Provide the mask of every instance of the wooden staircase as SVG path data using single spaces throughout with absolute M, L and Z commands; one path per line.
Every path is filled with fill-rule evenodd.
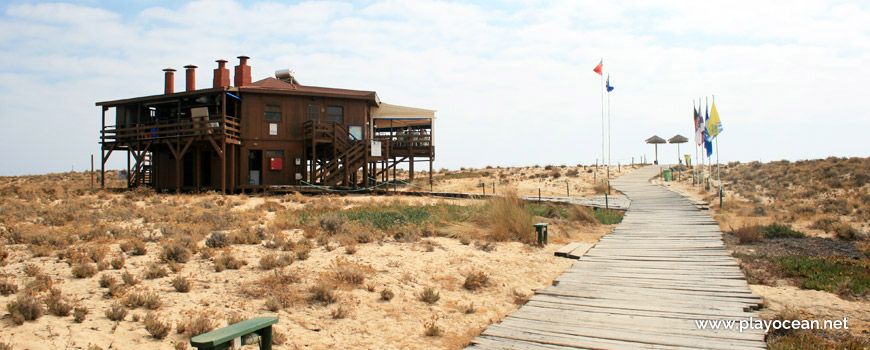
M 128 187 L 145 186 L 153 186 L 153 173 L 152 152 L 148 151 L 142 151 L 140 156 L 142 161 L 136 164 L 128 176 Z
M 315 167 L 313 172 L 309 174 L 309 179 L 314 183 L 324 186 L 345 186 L 350 187 L 356 185 L 353 180 L 355 174 L 366 165 L 366 155 L 369 151 L 370 146 L 363 140 L 359 140 L 352 136 L 344 124 L 328 121 L 309 121 L 304 124 L 305 130 L 306 154 L 315 161 Z

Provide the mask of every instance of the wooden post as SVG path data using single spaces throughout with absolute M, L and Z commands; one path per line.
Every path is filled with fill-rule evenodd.
M 92 153 L 90 158 L 91 160 L 91 175 L 90 173 L 91 182 L 90 180 L 92 190 L 94 187 L 94 157 Z
M 483 194 L 484 198 L 486 194 L 485 192 L 486 186 L 485 187 L 485 183 L 486 182 L 482 183 L 481 184 Z
M 105 139 L 101 139 L 101 188 L 105 188 L 105 149 L 104 145 Z M 105 105 L 102 109 L 102 127 L 101 132 L 105 132 L 105 116 L 107 108 Z M 101 136 L 105 137 L 105 133 L 102 133 Z
M 609 202 L 608 195 L 605 191 L 605 205 L 606 209 L 610 210 L 609 209 Z
M 222 140 L 221 147 L 221 193 L 225 196 L 227 193 L 227 169 L 226 165 L 227 151 L 226 153 L 227 147 L 227 129 L 226 125 L 227 115 L 226 107 L 227 103 L 227 94 L 223 92 L 222 96 L 221 111 L 221 116 L 222 120 L 220 124 L 221 126 L 221 136 Z
M 194 183 L 197 191 L 199 191 L 201 187 L 201 152 L 198 144 L 197 146 L 194 147 L 195 157 L 195 169 L 194 173 L 195 179 Z
M 235 165 L 236 151 L 238 148 L 231 144 L 230 149 L 230 158 L 230 192 L 234 193 L 235 187 L 235 174 L 237 170 L 235 169 Z
M 227 193 L 227 174 L 226 161 L 227 153 L 226 155 L 227 148 L 226 137 L 224 133 L 223 137 L 223 141 L 221 144 L 221 193 L 225 196 Z
M 542 189 L 538 188 L 538 203 L 541 203 L 541 190 Z
M 130 160 L 130 156 L 131 150 L 130 152 L 129 147 L 128 145 L 127 158 L 127 178 L 128 188 L 132 187 L 132 183 L 131 172 Z M 139 164 L 138 159 L 137 157 L 137 165 Z
M 566 181 L 566 189 L 567 197 L 570 197 L 570 188 L 569 183 L 570 182 Z

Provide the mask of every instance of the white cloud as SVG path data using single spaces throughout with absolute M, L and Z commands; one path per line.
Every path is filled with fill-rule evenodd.
M 277 69 L 293 67 L 304 84 L 378 91 L 383 101 L 438 110 L 436 167 L 449 167 L 509 164 L 590 163 L 601 156 L 601 98 L 598 78 L 591 70 L 601 56 L 616 88 L 612 96 L 613 158 L 624 164 L 653 150 L 641 141 L 650 136 L 692 135 L 690 104 L 694 98 L 715 94 L 726 130 L 721 143 L 723 160 L 759 159 L 760 148 L 769 159 L 867 154 L 854 144 L 870 124 L 864 83 L 870 79 L 870 13 L 863 2 L 798 2 L 785 6 L 748 1 L 721 3 L 673 1 L 525 1 L 480 5 L 441 1 L 374 1 L 361 5 L 344 2 L 258 3 L 201 0 L 171 8 L 150 7 L 128 13 L 116 13 L 102 8 L 60 3 L 9 5 L 0 19 L 0 117 L 0 146 L 7 150 L 34 143 L 32 130 L 41 130 L 39 148 L 25 152 L 0 151 L 0 175 L 69 170 L 68 162 L 82 169 L 90 153 L 98 153 L 99 110 L 93 102 L 161 93 L 163 68 L 197 64 L 200 87 L 209 84 L 214 59 L 250 55 L 255 80 L 271 75 Z M 109 165 L 121 168 L 125 161 L 117 155 Z M 659 155 L 674 153 L 669 147 L 661 147 Z

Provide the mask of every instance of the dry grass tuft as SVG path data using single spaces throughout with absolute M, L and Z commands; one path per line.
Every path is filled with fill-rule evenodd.
M 385 301 L 389 301 L 393 299 L 395 295 L 394 294 L 391 290 L 385 288 L 381 290 L 380 295 L 380 300 Z
M 260 269 L 265 270 L 270 270 L 275 268 L 279 268 L 291 265 L 294 261 L 294 256 L 289 254 L 286 253 L 282 254 L 268 254 L 262 257 L 261 258 L 259 264 Z
M 592 213 L 592 212 L 589 208 L 574 204 L 568 208 L 567 216 L 569 220 L 580 222 L 587 224 L 595 225 L 599 225 L 599 222 Z
M 20 325 L 24 323 L 24 321 L 30 321 L 38 319 L 43 315 L 45 311 L 42 304 L 42 301 L 31 295 L 27 294 L 18 296 L 15 300 L 11 301 L 7 304 L 7 310 L 11 316 L 13 323 Z
M 18 289 L 18 285 L 17 284 L 6 279 L 2 279 L 4 280 L 0 280 L 0 295 L 6 296 L 17 293 Z
M 124 319 L 128 313 L 127 309 L 119 302 L 115 301 L 110 308 L 106 310 L 105 314 L 108 319 L 118 322 Z
M 468 290 L 473 291 L 480 289 L 488 285 L 489 280 L 489 276 L 485 273 L 481 271 L 476 272 L 472 272 L 466 275 L 466 278 L 463 284 L 463 288 Z
M 168 276 L 168 272 L 165 268 L 161 266 L 156 263 L 153 263 L 145 270 L 144 275 L 146 279 L 153 279 L 160 278 Z M 122 277 L 123 279 L 123 274 Z
M 218 272 L 224 271 L 226 269 L 230 269 L 237 270 L 248 264 L 247 260 L 236 258 L 233 253 L 228 251 L 223 253 L 218 257 L 214 259 L 214 263 L 215 271 Z
M 374 269 L 369 266 L 364 265 L 350 261 L 343 257 L 337 257 L 325 270 L 323 277 L 334 285 L 346 287 L 350 288 L 359 286 L 363 284 L 368 276 L 374 273 Z
M 180 243 L 176 242 L 170 242 L 163 245 L 162 244 L 161 259 L 166 262 L 181 263 L 185 263 L 190 260 L 191 253 L 189 249 Z
M 71 272 L 74 278 L 89 278 L 96 274 L 97 270 L 98 272 L 97 266 L 92 263 L 76 263 L 72 265 Z
M 747 226 L 743 226 L 737 229 L 732 230 L 732 233 L 737 236 L 740 244 L 744 244 L 758 242 L 762 240 L 764 236 L 760 226 L 756 225 L 749 225 Z
M 183 276 L 177 276 L 173 279 L 172 284 L 173 288 L 178 292 L 185 293 L 189 292 L 192 288 L 192 284 L 187 277 Z
M 346 318 L 349 314 L 349 310 L 340 305 L 336 308 L 331 311 L 331 315 L 333 319 L 342 319 Z
M 436 291 L 431 287 L 426 287 L 418 296 L 419 300 L 430 305 L 436 304 L 435 303 L 440 300 L 440 293 Z
M 164 339 L 169 333 L 171 329 L 171 325 L 167 322 L 160 321 L 156 314 L 149 312 L 146 316 L 144 320 L 145 328 L 154 338 L 159 339 Z
M 195 337 L 195 336 L 209 332 L 215 329 L 216 325 L 212 319 L 211 315 L 205 314 L 204 313 L 198 315 L 190 320 L 183 325 L 185 326 L 177 325 L 177 332 L 182 333 L 187 333 L 191 337 Z
M 490 231 L 488 236 L 491 240 L 498 241 L 516 241 L 528 244 L 533 243 L 535 239 L 533 230 L 534 218 L 532 214 L 527 210 L 525 204 L 514 194 L 509 194 L 502 197 L 497 197 L 489 199 L 484 207 L 484 214 L 480 216 L 480 220 Z
M 311 287 L 309 291 L 311 294 L 311 301 L 322 303 L 326 305 L 330 304 L 336 301 L 335 293 L 333 288 L 325 284 L 320 283 Z
M 74 321 L 77 323 L 81 323 L 85 320 L 87 315 L 89 314 L 89 310 L 87 307 L 81 306 L 77 306 L 74 310 L 73 317 L 74 315 Z

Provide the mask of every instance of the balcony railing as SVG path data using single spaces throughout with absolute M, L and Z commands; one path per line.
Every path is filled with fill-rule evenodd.
M 128 142 L 157 139 L 195 137 L 203 135 L 224 135 L 228 141 L 236 143 L 240 142 L 240 126 L 238 118 L 218 115 L 206 117 L 176 121 L 162 121 L 142 123 L 126 126 L 107 126 L 101 131 L 103 143 Z

